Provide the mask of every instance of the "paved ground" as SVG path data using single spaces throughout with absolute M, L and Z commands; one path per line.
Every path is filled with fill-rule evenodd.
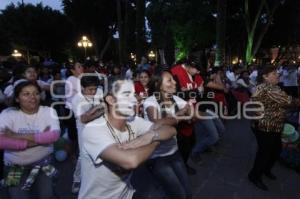
M 212 154 L 205 154 L 203 166 L 197 166 L 199 174 L 192 177 L 191 176 L 195 199 L 216 199 L 218 198 L 227 199 L 293 199 L 300 198 L 300 175 L 294 171 L 284 167 L 278 163 L 276 165 L 273 173 L 277 175 L 278 181 L 271 181 L 267 179 L 264 179 L 270 190 L 266 192 L 260 190 L 248 182 L 247 178 L 247 174 L 252 165 L 255 154 L 256 145 L 255 138 L 249 127 L 249 122 L 245 120 L 240 120 L 238 121 L 227 121 L 226 123 L 227 131 L 223 141 L 218 148 L 218 153 Z
M 267 179 L 263 179 L 270 189 L 268 192 L 261 191 L 248 182 L 247 177 L 247 173 L 252 165 L 255 153 L 255 139 L 250 130 L 248 121 L 244 120 L 226 121 L 227 132 L 222 141 L 217 147 L 217 153 L 208 153 L 203 155 L 204 164 L 200 165 L 192 165 L 198 169 L 197 175 L 191 177 L 194 196 L 195 199 L 253 199 L 296 199 L 300 198 L 300 175 L 297 173 L 279 164 L 278 163 L 274 169 L 274 173 L 278 177 L 278 181 L 271 181 Z M 73 169 L 75 162 L 71 160 L 58 165 L 61 173 L 57 186 L 57 190 L 62 199 L 72 199 L 77 197 L 71 194 L 70 191 Z M 0 199 L 7 199 L 2 191 L 0 193 Z

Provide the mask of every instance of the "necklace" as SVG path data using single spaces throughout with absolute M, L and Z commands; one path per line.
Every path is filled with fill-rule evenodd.
M 119 137 L 112 126 L 108 120 L 108 119 L 105 115 L 106 125 L 107 125 L 109 130 L 115 141 L 119 143 L 119 144 L 123 144 L 122 143 Z M 135 134 L 132 130 L 130 126 L 131 125 L 126 124 L 125 123 L 128 134 L 128 138 L 127 142 L 129 142 L 135 138 Z

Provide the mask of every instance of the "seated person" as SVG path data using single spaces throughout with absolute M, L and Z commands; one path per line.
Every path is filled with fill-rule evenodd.
M 163 125 L 153 125 L 153 123 L 135 116 L 135 108 L 137 101 L 134 95 L 134 86 L 131 80 L 115 80 L 104 99 L 107 104 L 107 112 L 103 117 L 96 119 L 85 126 L 82 132 L 81 165 L 82 184 L 79 193 L 79 199 L 96 198 L 108 199 L 117 198 L 122 199 L 139 198 L 137 192 L 131 187 L 131 178 L 132 170 L 136 168 L 142 163 L 149 158 L 152 153 L 161 141 L 169 139 L 176 134 L 176 129 L 172 127 Z

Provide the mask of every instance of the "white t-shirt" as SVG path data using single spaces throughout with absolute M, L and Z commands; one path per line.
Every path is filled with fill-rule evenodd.
M 283 72 L 283 66 L 280 66 L 277 71 L 277 72 L 279 75 L 279 82 L 282 83 L 283 83 L 284 79 Z
M 151 158 L 162 157 L 174 154 L 178 149 L 177 141 L 176 136 L 174 136 L 170 139 L 162 142 L 160 144 L 153 153 L 151 157 Z M 146 120 L 150 120 L 149 119 L 146 109 L 149 107 L 153 107 L 157 109 L 158 113 L 159 116 L 161 112 L 161 107 L 158 103 L 155 97 L 156 96 L 149 96 L 145 101 L 143 105 L 144 111 L 144 116 Z M 179 109 L 181 109 L 185 107 L 187 103 L 186 101 L 179 97 L 174 95 L 173 98 Z M 166 110 L 167 114 L 171 115 L 175 115 L 175 105 L 174 105 L 167 109 Z
M 66 104 L 66 108 L 70 109 L 71 111 L 72 107 L 72 100 L 75 95 L 81 90 L 80 79 L 74 76 L 71 76 L 67 78 L 65 85 Z
M 26 79 L 20 79 L 14 82 L 14 83 L 7 86 L 4 91 L 4 94 L 6 97 L 7 98 L 13 97 L 14 91 L 14 89 L 19 83 L 27 81 Z
M 244 80 L 240 78 L 240 79 L 237 80 L 237 85 L 245 88 L 249 88 L 249 84 L 248 86 Z
M 250 82 L 251 84 L 255 86 L 256 86 L 257 82 L 258 71 L 257 70 L 253 70 L 255 71 L 252 71 L 250 75 L 249 74 Z
M 81 174 L 82 176 L 81 186 L 78 199 L 83 199 L 131 199 L 133 195 L 134 191 L 130 183 L 131 171 L 126 171 L 117 166 L 111 164 L 102 160 L 100 156 L 105 149 L 111 145 L 117 143 L 117 142 L 112 135 L 107 125 L 104 116 L 86 124 L 82 132 Z M 134 138 L 145 133 L 152 127 L 152 123 L 136 116 L 134 120 L 128 123 L 135 134 Z M 128 139 L 128 131 L 124 132 L 121 132 L 114 128 L 116 134 L 121 142 L 126 142 Z M 123 173 L 119 171 L 125 171 Z
M 25 113 L 20 110 L 13 108 L 9 108 L 3 111 L 0 116 L 1 123 L 0 124 L 0 129 L 8 128 L 12 130 L 13 132 L 21 134 L 32 133 L 39 133 L 43 132 L 48 125 L 50 128 L 50 130 L 60 130 L 58 118 L 55 110 L 52 108 L 44 106 L 40 106 L 38 113 L 30 115 Z M 34 147 L 26 149 L 22 151 L 5 150 L 4 155 L 4 160 L 5 164 L 28 165 L 40 160 L 53 152 L 53 145 L 51 144 L 49 145 L 41 145 Z
M 78 135 L 79 148 L 81 148 L 81 144 L 82 140 L 81 136 L 83 128 L 84 128 L 85 124 L 80 121 L 80 116 L 87 112 L 88 111 L 93 107 L 100 104 L 102 99 L 103 99 L 103 93 L 101 89 L 97 89 L 96 95 L 95 95 L 93 99 L 89 99 L 83 96 L 81 92 L 78 93 L 73 97 L 72 102 L 72 109 L 74 113 L 76 119 L 76 123 Z
M 283 86 L 289 87 L 292 86 L 298 86 L 298 70 L 296 68 L 290 69 L 285 68 L 284 70 L 283 68 Z
M 133 73 L 131 69 L 128 69 L 125 74 L 125 78 L 128 79 L 132 79 L 133 77 Z

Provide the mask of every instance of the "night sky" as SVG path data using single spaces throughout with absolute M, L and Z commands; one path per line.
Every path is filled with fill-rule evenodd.
M 29 3 L 36 4 L 41 2 L 45 5 L 52 7 L 53 9 L 57 9 L 59 10 L 63 9 L 61 7 L 61 0 L 24 0 L 24 3 Z M 0 10 L 4 9 L 8 4 L 13 3 L 21 2 L 21 0 L 0 0 Z

